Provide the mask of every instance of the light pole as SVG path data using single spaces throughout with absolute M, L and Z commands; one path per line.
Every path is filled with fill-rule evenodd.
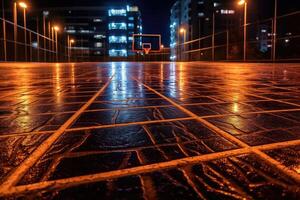
M 2 22 L 3 32 L 3 41 L 4 43 L 3 42 L 4 54 L 4 61 L 7 61 L 7 53 L 6 38 L 6 28 L 5 13 L 4 4 L 4 0 L 2 0 L 2 14 L 3 22 L 2 20 L 3 24 Z
M 69 55 L 69 62 L 71 61 L 71 57 L 72 51 L 71 53 L 72 44 L 76 42 L 75 41 L 74 39 L 68 39 L 69 47 L 69 53 L 68 51 Z
M 246 61 L 247 57 L 247 1 L 245 0 L 240 0 L 238 3 L 238 5 L 244 5 L 244 45 L 243 49 L 244 47 L 243 54 L 243 60 Z
M 215 13 L 213 10 L 213 14 L 212 27 L 212 61 L 216 60 L 215 59 Z
M 55 48 L 56 52 L 56 62 L 58 62 L 58 38 L 57 34 L 59 30 L 59 27 L 57 26 L 52 27 L 54 28 L 55 34 L 55 44 L 56 48 L 55 46 L 56 50 Z
M 18 3 L 14 2 L 13 10 L 14 26 L 14 60 L 17 61 L 17 4 Z
M 272 51 L 273 49 L 272 55 L 272 59 L 274 63 L 276 60 L 276 49 L 277 41 L 276 43 L 277 37 L 277 7 L 278 3 L 277 5 L 278 1 L 276 0 L 275 0 L 274 11 L 273 30 L 273 40 Z
M 185 43 L 186 43 L 186 29 L 182 28 L 180 29 L 180 33 L 183 34 L 184 42 L 183 42 L 183 50 L 185 52 Z M 185 56 L 184 56 L 184 59 L 185 59 Z M 181 53 L 182 54 L 182 52 Z M 185 54 L 184 54 L 185 55 Z
M 43 30 L 44 42 L 44 46 L 43 44 L 44 48 L 44 61 L 45 63 L 47 58 L 46 51 L 47 47 L 46 40 L 46 18 L 49 14 L 49 12 L 47 11 L 43 11 Z
M 19 2 L 19 6 L 24 9 L 23 10 L 24 26 L 24 45 L 25 57 L 25 61 L 27 61 L 27 35 L 26 30 L 27 32 L 26 28 L 27 30 L 26 25 L 26 14 L 27 4 L 23 2 Z
M 51 35 L 52 45 L 51 50 L 53 54 L 54 52 L 54 45 L 55 41 L 54 36 L 54 29 L 55 28 L 51 27 Z M 54 56 L 52 53 L 52 56 L 51 56 L 54 61 Z

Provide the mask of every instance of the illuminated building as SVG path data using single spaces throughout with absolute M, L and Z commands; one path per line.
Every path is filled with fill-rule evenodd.
M 132 46 L 132 34 L 142 34 L 142 25 L 141 14 L 137 6 L 127 6 L 125 7 L 120 7 L 110 8 L 108 11 L 108 33 L 109 55 L 111 57 L 125 57 L 130 56 L 135 54 L 131 52 Z
M 229 0 L 177 0 L 173 5 L 171 9 L 170 22 L 170 34 L 171 60 L 176 60 L 177 53 L 178 49 L 177 45 L 184 42 L 184 38 L 180 35 L 179 31 L 182 27 L 186 32 L 186 41 L 194 40 L 203 37 L 207 36 L 212 34 L 212 25 L 213 13 L 215 13 L 215 32 L 230 30 L 235 28 L 239 26 L 239 18 L 235 9 L 234 2 Z M 190 48 L 196 49 L 200 47 L 197 43 L 197 47 L 191 45 Z

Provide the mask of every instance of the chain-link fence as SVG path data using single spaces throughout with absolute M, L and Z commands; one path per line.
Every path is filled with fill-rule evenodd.
M 67 41 L 62 37 L 51 27 L 45 36 L 37 31 L 32 30 L 23 26 L 18 25 L 10 21 L 0 18 L 1 25 L 0 34 L 0 45 L 1 49 L 0 53 L 0 57 L 2 61 L 13 61 L 36 62 L 45 62 L 68 61 L 68 50 L 66 45 L 63 44 Z M 36 30 L 39 30 L 38 26 Z
M 232 61 L 240 61 L 244 59 L 244 46 L 245 44 L 246 56 L 246 61 L 300 61 L 300 28 L 297 19 L 300 19 L 300 11 L 277 17 L 276 34 L 274 30 L 274 23 L 273 19 L 268 19 L 263 21 L 252 23 L 248 23 L 246 26 L 246 30 L 243 26 L 233 29 L 227 30 L 193 40 L 182 43 L 175 46 L 176 58 L 180 61 L 208 60 L 223 61 L 227 60 Z M 244 43 L 244 29 L 247 36 L 246 43 Z

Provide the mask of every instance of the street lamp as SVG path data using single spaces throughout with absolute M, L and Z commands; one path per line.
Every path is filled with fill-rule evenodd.
M 272 55 L 272 59 L 274 63 L 276 59 L 276 50 L 277 40 L 276 42 L 277 38 L 277 10 L 278 4 L 277 6 L 278 0 L 273 0 L 275 1 L 274 4 L 275 4 L 274 7 L 274 17 L 273 24 L 274 22 L 273 27 L 273 40 L 272 51 L 273 49 Z
M 45 50 L 47 49 L 46 38 L 46 18 L 49 14 L 49 11 L 43 11 L 43 28 L 44 42 L 44 46 L 43 44 L 44 48 L 44 62 L 46 62 L 47 58 L 46 52 Z
M 185 28 L 181 28 L 180 31 L 181 35 L 182 33 L 184 38 L 183 46 L 183 50 L 185 53 L 185 49 L 186 37 L 186 29 Z M 182 57 L 182 52 L 181 55 Z
M 26 14 L 27 4 L 23 2 L 19 2 L 19 6 L 24 9 L 23 10 L 24 26 L 24 41 L 25 45 L 24 43 L 25 57 L 25 61 L 27 61 L 27 39 L 26 28 L 27 30 L 26 25 Z
M 5 15 L 4 0 L 2 0 L 2 17 L 3 21 L 2 19 L 3 36 L 3 42 L 4 58 L 5 63 L 7 60 L 7 48 L 6 33 L 6 26 Z
M 238 2 L 238 6 L 239 4 L 240 6 L 244 5 L 244 45 L 243 56 L 243 60 L 246 61 L 247 49 L 247 1 L 243 0 L 241 0 Z
M 53 28 L 55 32 L 55 38 L 56 52 L 56 61 L 58 61 L 58 39 L 57 34 L 60 29 L 58 26 L 54 26 Z
M 14 2 L 13 10 L 14 26 L 14 60 L 17 61 L 17 36 L 18 38 L 17 29 L 17 2 Z
M 70 63 L 71 57 L 71 48 L 73 43 L 75 43 L 75 40 L 73 39 L 69 39 L 69 35 L 68 38 L 68 60 Z

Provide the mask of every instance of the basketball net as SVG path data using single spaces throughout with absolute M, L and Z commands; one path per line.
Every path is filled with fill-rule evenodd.
M 144 48 L 145 53 L 147 56 L 150 52 L 151 48 Z

